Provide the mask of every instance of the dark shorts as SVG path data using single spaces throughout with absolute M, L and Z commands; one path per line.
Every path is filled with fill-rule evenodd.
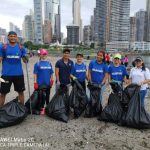
M 18 92 L 23 92 L 25 89 L 24 76 L 22 75 L 20 76 L 2 76 L 2 77 L 5 81 L 9 81 L 5 83 L 2 82 L 1 84 L 1 88 L 0 92 L 3 94 L 6 94 L 10 92 L 10 89 L 13 82 L 14 88 L 14 90 Z

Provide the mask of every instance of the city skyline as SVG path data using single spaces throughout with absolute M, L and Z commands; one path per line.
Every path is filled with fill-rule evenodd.
M 10 0 L 5 0 L 5 3 L 2 3 L 0 6 L 0 20 L 4 20 L 2 21 L 1 22 L 0 27 L 7 29 L 8 32 L 9 28 L 9 22 L 12 22 L 22 29 L 22 25 L 23 21 L 25 15 L 29 14 L 29 9 L 33 9 L 33 1 L 31 0 L 23 0 L 21 1 L 17 0 L 13 0 L 13 2 Z M 66 25 L 68 25 L 72 23 L 72 4 L 72 0 L 67 0 L 63 1 L 65 2 L 61 1 L 61 21 L 62 33 L 63 31 L 66 35 Z M 81 17 L 83 20 L 83 25 L 89 25 L 90 23 L 90 19 L 91 15 L 93 15 L 96 1 L 91 2 L 90 0 L 81 0 Z M 138 11 L 141 9 L 146 9 L 146 0 L 131 0 L 131 7 L 130 16 L 132 16 Z

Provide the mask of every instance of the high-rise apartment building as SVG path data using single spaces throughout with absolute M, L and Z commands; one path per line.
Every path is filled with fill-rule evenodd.
M 34 42 L 34 24 L 32 15 L 27 15 L 24 17 L 23 28 L 23 37 L 24 41 L 29 41 Z
M 85 45 L 90 45 L 90 43 L 92 40 L 92 33 L 91 26 L 89 25 L 85 26 L 84 25 L 83 34 L 83 40 Z
M 47 19 L 50 20 L 52 29 L 52 34 L 53 38 L 57 38 L 55 39 L 60 42 L 61 40 L 61 24 L 60 20 L 61 22 L 60 11 L 60 0 L 45 0 L 44 3 L 44 17 L 46 21 Z
M 137 12 L 136 15 L 136 41 L 144 41 L 145 33 L 145 28 L 146 24 L 145 26 L 146 20 L 145 21 L 146 16 L 145 18 L 146 14 L 146 11 L 142 10 L 141 10 Z
M 81 12 L 81 5 L 80 0 L 73 0 L 72 6 L 73 8 L 73 13 L 72 11 L 73 15 L 73 23 L 75 26 L 79 26 L 79 40 L 82 41 L 83 39 L 82 31 L 82 27 Z
M 42 23 L 43 25 L 42 12 L 42 1 L 40 0 L 34 0 L 34 20 L 35 34 L 35 41 L 33 41 L 37 44 L 42 44 L 43 42 L 43 27 Z
M 44 28 L 43 26 L 44 34 L 44 43 L 46 44 L 50 44 L 52 40 L 52 30 L 51 23 L 49 19 L 45 20 L 44 21 Z
M 79 43 L 79 26 L 73 25 L 69 25 L 71 26 L 67 26 L 67 44 L 72 45 L 78 45 Z
M 106 33 L 106 40 L 107 42 L 120 41 L 129 41 L 129 33 L 130 17 L 129 18 L 130 10 L 130 0 L 108 0 L 107 7 L 107 16 Z
M 135 42 L 136 40 L 136 17 L 130 17 L 130 42 Z
M 20 30 L 20 28 L 13 23 L 11 21 L 9 24 L 9 30 L 12 31 L 16 32 L 18 36 L 18 37 L 22 37 L 22 30 Z
M 145 34 L 145 40 L 149 42 L 150 42 L 150 0 L 147 0 L 146 9 L 146 21 L 145 19 L 146 23 Z
M 106 22 L 107 6 L 107 0 L 96 0 L 96 8 L 94 10 L 94 16 L 95 20 L 94 18 L 95 24 L 94 31 L 95 41 L 99 42 L 100 43 L 106 42 L 105 41 L 106 35 L 105 37 L 106 31 Z

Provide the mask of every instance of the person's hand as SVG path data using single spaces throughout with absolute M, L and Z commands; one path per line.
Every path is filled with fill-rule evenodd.
M 37 90 L 38 88 L 38 84 L 36 83 L 34 83 L 34 89 Z
M 28 56 L 23 56 L 22 58 L 24 63 L 28 63 L 29 61 L 29 60 Z
M 54 81 L 52 78 L 50 81 L 50 87 L 54 86 L 53 85 Z
M 71 78 L 74 80 L 78 79 L 74 76 Z
M 60 81 L 56 81 L 56 86 L 60 86 Z

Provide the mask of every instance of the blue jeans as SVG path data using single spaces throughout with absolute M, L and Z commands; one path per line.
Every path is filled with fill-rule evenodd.
M 141 106 L 145 107 L 144 106 L 144 103 L 145 97 L 147 93 L 147 89 L 145 90 L 141 90 L 140 93 Z

